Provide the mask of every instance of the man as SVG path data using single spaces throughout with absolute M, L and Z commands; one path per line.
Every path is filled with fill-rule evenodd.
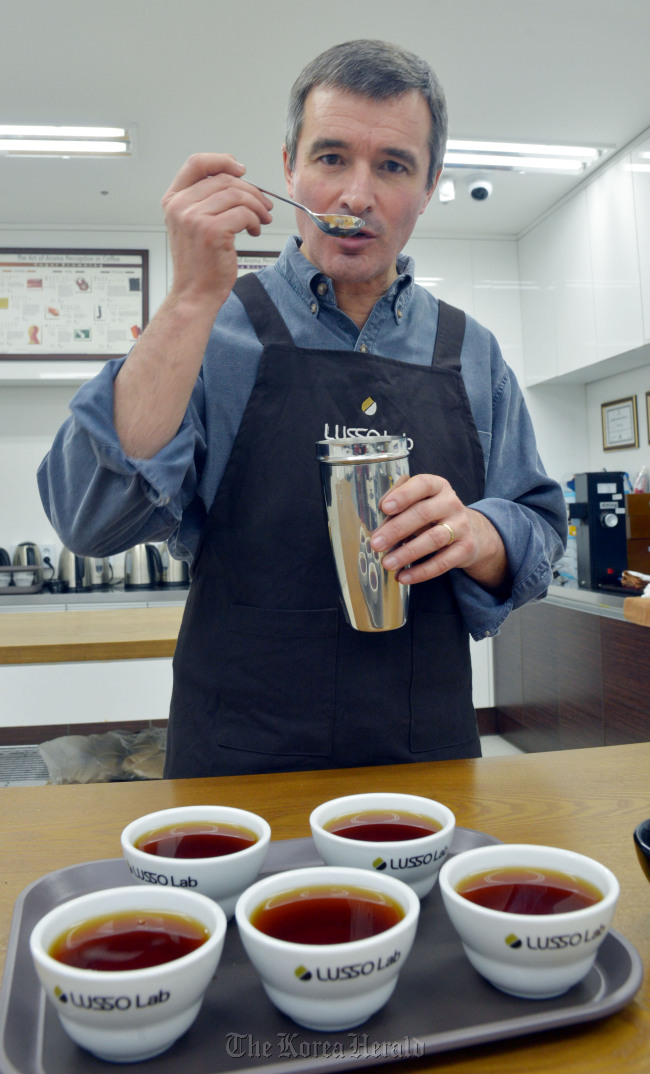
M 174 552 L 192 563 L 192 582 L 175 657 L 166 776 L 184 776 L 364 765 L 481 754 L 472 700 L 469 637 L 492 636 L 512 608 L 544 594 L 563 544 L 567 517 L 559 487 L 544 475 L 521 393 L 489 332 L 413 284 L 413 264 L 400 253 L 432 196 L 441 171 L 447 125 L 444 93 L 427 65 L 408 52 L 380 42 L 362 41 L 335 46 L 307 66 L 292 89 L 283 159 L 289 194 L 319 213 L 352 213 L 366 222 L 357 237 L 327 237 L 298 211 L 299 237 L 289 240 L 276 266 L 237 282 L 236 242 L 242 231 L 256 237 L 271 220 L 271 200 L 244 180 L 245 167 L 227 154 L 203 154 L 186 161 L 163 200 L 174 264 L 173 288 L 126 361 L 109 365 L 76 395 L 69 418 L 38 474 L 45 509 L 66 545 L 87 555 L 110 555 L 143 540 L 168 539 Z M 387 520 L 371 538 L 375 550 L 392 549 L 383 564 L 412 586 L 409 622 L 398 631 L 367 634 L 352 630 L 341 617 L 313 444 L 338 429 L 366 426 L 360 404 L 370 396 L 377 402 L 376 429 L 411 438 L 410 479 L 384 498 Z

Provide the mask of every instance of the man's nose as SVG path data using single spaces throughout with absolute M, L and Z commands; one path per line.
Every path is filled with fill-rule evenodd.
M 341 207 L 353 215 L 362 216 L 364 212 L 368 213 L 373 207 L 375 198 L 373 178 L 370 169 L 361 167 L 350 170 L 346 175 L 346 181 L 342 190 L 340 198 Z

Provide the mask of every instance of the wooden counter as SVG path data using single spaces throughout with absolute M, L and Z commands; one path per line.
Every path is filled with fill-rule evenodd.
M 157 607 L 115 608 L 36 612 L 3 612 L 0 616 L 0 665 L 32 664 L 153 658 L 173 656 L 184 607 L 177 605 Z
M 631 622 L 641 625 L 650 627 L 650 599 L 643 597 L 627 597 L 624 602 L 624 617 Z
M 637 949 L 646 967 L 650 966 L 650 887 L 637 862 L 632 837 L 636 824 L 650 815 L 650 743 L 627 746 L 355 770 L 160 782 L 2 789 L 0 837 L 5 865 L 0 886 L 0 947 L 4 958 L 14 902 L 23 887 L 47 873 L 79 862 L 120 857 L 119 832 L 134 817 L 159 808 L 203 802 L 228 804 L 254 810 L 269 820 L 274 839 L 309 836 L 308 814 L 319 802 L 341 794 L 382 789 L 424 794 L 445 802 L 455 812 L 458 825 L 478 829 L 510 842 L 523 841 L 561 846 L 593 856 L 615 872 L 622 888 L 614 925 Z M 620 1074 L 646 1074 L 650 1068 L 650 979 L 645 980 L 635 998 L 621 1011 L 599 1021 L 402 1062 L 383 1062 L 378 1069 L 396 1074 Z M 214 1039 L 215 1072 L 224 1041 Z

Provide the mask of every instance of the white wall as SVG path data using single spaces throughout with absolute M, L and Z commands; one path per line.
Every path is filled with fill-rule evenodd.
M 14 547 L 22 541 L 34 541 L 40 545 L 59 542 L 43 511 L 37 489 L 36 476 L 37 467 L 49 448 L 56 431 L 67 415 L 69 402 L 73 389 L 69 386 L 13 386 L 1 385 L 0 391 L 0 483 L 2 490 L 0 501 L 0 545 L 12 555 Z

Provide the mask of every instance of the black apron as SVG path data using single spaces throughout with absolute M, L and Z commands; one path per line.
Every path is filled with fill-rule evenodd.
M 411 472 L 444 475 L 466 505 L 483 497 L 484 458 L 459 366 L 465 327 L 465 314 L 441 302 L 432 365 L 420 366 L 366 353 L 298 348 L 259 279 L 249 274 L 234 287 L 263 346 L 257 377 L 207 522 L 197 557 L 175 654 L 165 776 L 171 778 L 375 765 L 481 755 L 472 698 L 469 640 L 448 575 L 412 586 L 408 624 L 386 633 L 357 632 L 348 625 L 340 608 L 314 443 L 353 428 L 407 436 L 414 442 L 409 461 Z

